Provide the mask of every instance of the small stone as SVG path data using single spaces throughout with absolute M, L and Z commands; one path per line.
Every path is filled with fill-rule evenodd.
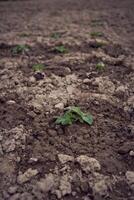
M 13 100 L 10 100 L 5 103 L 8 105 L 13 105 L 17 103 Z
M 29 163 L 33 163 L 38 161 L 38 159 L 36 158 L 30 158 L 29 161 Z
M 134 157 L 134 151 L 130 151 L 129 154 L 131 157 Z
M 108 193 L 108 187 L 105 182 L 106 181 L 102 180 L 96 183 L 95 184 L 93 188 L 93 192 L 95 194 L 93 195 L 98 194 L 101 196 L 106 196 Z
M 66 74 L 70 74 L 71 73 L 71 69 L 68 67 L 64 68 L 65 71 L 63 72 Z
M 78 157 L 77 156 L 76 160 L 80 165 L 84 172 L 85 171 L 86 173 L 90 172 L 99 171 L 101 168 L 100 164 L 95 158 L 89 157 L 85 155 L 82 155 Z
M 16 192 L 18 188 L 17 186 L 11 186 L 8 190 L 9 195 L 10 194 L 12 194 L 16 193 Z
M 61 102 L 61 103 L 56 104 L 55 107 L 56 108 L 62 110 L 64 109 L 64 103 Z
M 25 174 L 20 174 L 17 178 L 17 182 L 20 184 L 22 184 L 30 180 L 32 177 L 37 175 L 38 173 L 37 169 L 33 169 L 29 168 L 26 172 L 23 173 Z
M 128 87 L 126 87 L 122 85 L 122 86 L 117 87 L 116 92 L 115 90 L 116 94 L 121 95 L 122 95 L 126 92 L 127 88 Z
M 62 196 L 64 196 L 68 194 L 71 194 L 72 191 L 70 181 L 69 183 L 68 177 L 69 176 L 65 175 L 63 176 L 62 176 L 60 180 L 60 184 L 59 188 L 61 192 Z
M 132 149 L 133 151 L 134 146 L 134 142 L 127 142 L 125 143 L 118 149 L 118 153 L 121 154 L 126 154 L 130 152 Z
M 83 80 L 83 84 L 84 83 L 87 84 L 85 83 L 90 83 L 90 79 L 87 78 Z
M 126 173 L 126 177 L 129 185 L 130 185 L 134 184 L 134 171 L 127 171 Z
M 37 181 L 37 186 L 39 190 L 41 190 L 43 192 L 47 192 L 51 191 L 55 184 L 55 182 L 53 174 L 50 173 L 50 175 L 49 173 L 45 179 L 41 179 L 38 183 Z
M 43 37 L 42 36 L 38 36 L 37 38 L 37 42 L 40 43 L 42 43 L 43 39 Z
M 29 79 L 30 84 L 31 83 L 35 83 L 36 82 L 36 78 L 33 76 L 32 75 Z
M 61 191 L 59 190 L 55 190 L 55 193 L 58 199 L 61 199 L 62 197 Z
M 2 144 L 3 150 L 7 153 L 14 151 L 16 146 L 15 143 L 15 139 L 9 139 L 7 140 Z
M 70 162 L 74 162 L 74 157 L 72 156 L 67 155 L 63 154 L 58 154 L 58 158 L 61 163 L 64 164 L 67 162 L 72 161 Z

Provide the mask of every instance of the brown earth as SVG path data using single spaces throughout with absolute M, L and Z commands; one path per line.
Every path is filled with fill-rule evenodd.
M 134 48 L 134 4 L 133 0 L 78 0 L 80 1 L 72 0 L 40 0 L 36 1 L 0 1 L 0 173 L 1 177 L 0 182 L 0 200 L 6 199 L 15 200 L 54 200 L 58 199 L 69 200 L 134 200 L 134 56 L 133 52 Z M 84 112 L 92 114 L 94 120 L 93 125 L 89 126 L 85 124 L 78 123 L 68 126 L 62 126 L 54 124 L 56 117 L 63 114 L 67 106 L 79 106 Z M 14 47 L 24 44 L 28 45 L 28 50 L 18 53 L 13 52 Z M 33 64 L 44 64 L 44 70 L 40 73 L 34 72 Z M 69 51 L 65 53 L 56 52 L 55 47 L 63 44 Z M 95 66 L 100 62 L 104 64 L 104 69 L 99 69 Z

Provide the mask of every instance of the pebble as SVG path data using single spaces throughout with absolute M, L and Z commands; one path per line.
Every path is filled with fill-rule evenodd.
M 90 79 L 87 78 L 83 80 L 83 83 L 87 84 L 85 83 L 90 83 L 91 82 Z
M 42 191 L 43 192 L 47 192 L 52 191 L 50 190 L 54 187 L 55 183 L 54 177 L 53 174 L 50 173 L 50 175 L 49 173 L 45 179 L 41 179 L 38 183 L 37 181 L 37 185 L 38 189 Z
M 37 175 L 38 173 L 37 169 L 32 169 L 30 168 L 22 174 L 20 174 L 17 178 L 17 182 L 20 184 L 22 184 L 30 180 L 32 177 Z
M 85 155 L 82 155 L 78 157 L 77 156 L 76 160 L 80 165 L 84 172 L 85 170 L 86 173 L 90 172 L 99 171 L 101 168 L 101 164 L 100 166 L 99 160 L 98 162 L 95 158 L 89 157 Z
M 61 163 L 64 164 L 67 162 L 71 161 L 72 163 L 74 161 L 74 157 L 72 156 L 67 155 L 63 154 L 58 154 L 58 158 Z
M 13 100 L 10 100 L 5 103 L 8 105 L 13 105 L 17 103 Z
M 129 154 L 131 157 L 134 157 L 134 151 L 130 151 Z
M 18 187 L 16 186 L 11 186 L 10 188 L 9 186 L 8 192 L 9 194 L 13 194 L 16 193 Z
M 64 103 L 61 102 L 61 103 L 56 104 L 55 107 L 56 108 L 62 110 L 64 109 Z

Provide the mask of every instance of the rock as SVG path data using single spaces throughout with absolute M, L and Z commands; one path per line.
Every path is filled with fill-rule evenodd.
M 55 180 L 53 174 L 50 173 L 50 175 L 49 173 L 45 179 L 41 179 L 38 183 L 37 181 L 37 185 L 38 189 L 42 191 L 43 192 L 48 192 L 52 190 L 55 184 Z
M 16 192 L 18 188 L 17 186 L 11 186 L 10 188 L 9 186 L 8 192 L 9 194 L 13 194 L 16 193 Z
M 80 165 L 84 172 L 85 171 L 87 173 L 91 172 L 98 171 L 101 169 L 101 165 L 100 164 L 95 158 L 89 157 L 85 155 L 82 155 L 78 157 L 77 156 L 76 160 Z
M 83 80 L 83 84 L 84 82 L 86 84 L 91 82 L 90 79 L 87 78 Z
M 5 103 L 8 105 L 13 105 L 17 103 L 13 100 L 10 100 Z
M 15 139 L 7 139 L 2 145 L 4 151 L 7 153 L 14 151 L 16 146 L 15 143 Z
M 71 73 L 71 69 L 69 67 L 65 67 L 64 70 L 64 74 L 68 74 L 67 75 Z
M 67 175 L 63 175 L 65 176 L 62 176 L 60 180 L 60 184 L 59 188 L 61 192 L 62 196 L 64 196 L 68 194 L 71 194 L 72 190 L 71 188 L 71 184 L 68 179 L 69 179 Z
M 62 197 L 61 191 L 59 190 L 55 190 L 55 193 L 58 199 L 61 199 Z
M 61 163 L 64 164 L 67 162 L 71 161 L 72 163 L 74 161 L 74 157 L 72 156 L 67 155 L 63 154 L 58 154 L 58 158 Z
M 56 108 L 60 109 L 61 110 L 65 109 L 64 108 L 64 103 L 61 102 L 61 103 L 56 104 L 55 107 Z
M 96 79 L 92 81 L 92 84 L 99 87 L 99 92 L 106 94 L 113 94 L 115 91 L 115 86 L 113 82 L 109 80 L 109 77 L 105 76 L 107 77 L 100 77 L 94 78 Z
M 117 88 L 115 92 L 117 95 L 122 96 L 124 95 L 127 90 L 127 87 L 122 85 L 118 87 Z
M 127 171 L 126 174 L 127 181 L 130 186 L 134 184 L 134 171 Z
M 126 154 L 130 152 L 130 151 L 134 149 L 134 142 L 127 142 L 125 143 L 118 149 L 118 153 L 121 154 Z
M 29 77 L 29 82 L 31 83 L 35 83 L 36 82 L 36 78 L 34 76 L 30 76 L 32 77 Z
M 23 173 L 25 174 L 20 174 L 17 178 L 17 182 L 20 184 L 22 184 L 30 180 L 32 177 L 37 175 L 38 173 L 37 169 L 33 169 L 29 168 L 26 172 Z
M 28 162 L 30 163 L 34 163 L 38 161 L 38 159 L 36 158 L 30 158 Z
M 95 183 L 94 187 L 93 188 L 93 192 L 94 196 L 97 194 L 99 194 L 99 196 L 102 196 L 100 197 L 105 196 L 108 194 L 108 186 L 106 184 L 105 180 L 100 180 L 99 182 Z
M 134 151 L 130 151 L 129 154 L 131 157 L 134 157 Z

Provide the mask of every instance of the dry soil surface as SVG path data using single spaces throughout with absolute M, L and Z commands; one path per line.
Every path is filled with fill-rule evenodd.
M 134 0 L 58 0 L 13 1 L 0 1 L 0 176 L 0 200 L 55 200 L 59 199 L 66 200 L 134 200 L 134 52 Z M 93 124 L 90 126 L 86 124 L 77 122 L 69 126 L 62 126 L 55 123 L 56 117 L 62 115 L 68 106 L 79 106 L 84 112 L 93 114 Z M 34 64 L 42 64 L 43 69 L 39 72 L 35 70 Z M 59 53 L 57 47 L 67 50 Z

